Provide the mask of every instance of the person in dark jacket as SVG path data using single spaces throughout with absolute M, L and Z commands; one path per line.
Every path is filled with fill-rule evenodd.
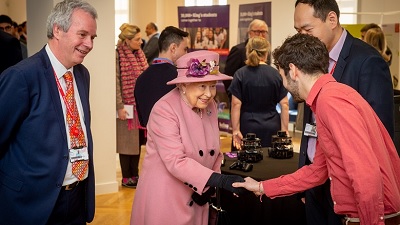
M 138 111 L 138 115 L 141 126 L 146 127 L 148 122 L 150 113 L 155 103 L 163 96 L 174 88 L 173 86 L 165 84 L 169 81 L 177 76 L 177 69 L 175 65 L 176 60 L 186 53 L 188 49 L 187 42 L 188 33 L 170 25 L 164 29 L 161 34 L 158 42 L 158 46 L 160 53 L 159 57 L 155 58 L 152 63 L 137 79 L 134 93 L 136 101 L 136 107 Z

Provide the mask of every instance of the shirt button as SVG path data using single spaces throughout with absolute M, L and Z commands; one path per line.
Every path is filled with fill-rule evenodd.
M 329 177 L 329 180 L 332 180 L 332 177 Z
M 333 201 L 333 204 L 336 205 L 336 201 Z
M 385 218 L 382 216 L 379 218 L 382 220 Z

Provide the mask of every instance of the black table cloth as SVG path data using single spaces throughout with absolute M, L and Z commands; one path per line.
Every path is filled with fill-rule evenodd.
M 253 225 L 265 224 L 268 225 L 279 225 L 283 224 L 292 225 L 290 224 L 301 225 L 306 224 L 304 205 L 296 195 L 271 199 L 264 195 L 261 203 L 259 198 L 252 193 L 236 197 L 228 191 L 222 190 L 221 195 L 221 205 L 223 209 L 227 211 L 233 225 Z M 238 159 L 234 158 L 225 157 L 225 166 L 221 167 L 222 173 L 225 174 L 233 174 L 245 177 L 249 176 L 257 180 L 265 180 L 278 177 L 281 175 L 292 173 L 298 169 L 298 153 L 294 153 L 294 157 L 290 159 L 274 159 L 268 157 L 268 152 L 264 148 L 264 156 L 263 160 L 253 164 L 253 170 L 249 172 L 245 172 L 237 169 L 232 170 L 228 167 Z

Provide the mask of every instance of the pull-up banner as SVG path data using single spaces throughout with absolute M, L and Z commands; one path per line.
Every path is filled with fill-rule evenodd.
M 271 26 L 272 28 L 271 21 L 271 2 L 266 2 L 262 3 L 244 4 L 239 5 L 239 15 L 238 28 L 239 26 L 238 35 L 238 43 L 244 42 L 247 38 L 248 27 L 251 21 L 255 19 L 259 19 L 265 21 L 269 27 L 269 35 L 271 38 Z
M 229 5 L 225 5 L 221 6 L 204 6 L 182 7 L 178 7 L 178 13 L 179 27 L 183 30 L 187 31 L 190 35 L 190 49 L 194 50 L 205 49 L 218 52 L 222 56 L 227 55 L 229 50 L 229 40 L 228 36 L 229 30 Z

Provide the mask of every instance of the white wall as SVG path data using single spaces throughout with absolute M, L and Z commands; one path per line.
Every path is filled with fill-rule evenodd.
M 378 15 L 370 15 L 372 14 L 360 15 L 358 17 L 358 23 L 362 24 L 365 23 L 389 24 L 392 23 L 400 23 L 400 2 L 397 0 L 378 0 L 380 1 L 372 0 L 361 0 L 359 4 L 359 12 L 367 13 L 371 12 L 372 13 L 378 13 Z M 398 12 L 391 15 L 386 15 L 393 12 Z
M 101 1 L 97 0 L 86 0 L 96 8 L 98 13 L 97 28 L 97 33 L 98 37 L 94 39 L 94 48 L 90 54 L 86 57 L 84 62 L 91 74 L 91 85 L 90 96 L 92 120 L 92 129 L 94 145 L 94 154 L 96 181 L 96 194 L 117 192 L 119 184 L 116 180 L 116 123 L 115 82 L 116 78 L 115 73 L 115 46 L 114 29 L 115 25 L 114 12 L 114 0 Z
M 19 24 L 25 21 L 26 21 L 27 16 L 26 15 L 26 0 L 5 0 L 9 6 L 8 11 L 8 15 L 15 21 Z M 13 15 L 12 17 L 9 15 Z
M 7 0 L 0 0 L 0 15 L 3 14 L 9 15 L 9 8 L 7 2 Z
M 114 0 L 110 1 L 88 0 L 97 10 L 99 15 L 98 24 L 98 36 L 95 40 L 92 52 L 88 55 L 83 63 L 89 70 L 91 74 L 91 99 L 92 127 L 94 142 L 96 182 L 96 190 L 97 194 L 116 192 L 119 184 L 116 180 L 115 148 L 116 144 L 115 121 L 115 60 L 114 27 L 121 24 L 114 25 Z M 6 14 L 19 23 L 28 20 L 28 47 L 29 55 L 36 52 L 44 46 L 47 41 L 45 27 L 47 16 L 55 3 L 59 1 L 54 0 L 0 0 L 0 14 Z M 136 24 L 144 31 L 145 27 L 150 21 L 156 22 L 161 30 L 170 25 L 178 26 L 177 13 L 177 6 L 184 6 L 184 0 L 131 0 L 131 23 Z M 295 33 L 293 26 L 293 14 L 295 0 L 271 0 L 272 6 L 272 48 L 279 46 L 286 37 Z M 384 12 L 400 10 L 400 5 L 397 0 L 360 0 L 359 11 L 364 12 Z M 230 7 L 230 46 L 237 44 L 238 8 L 240 4 L 256 3 L 261 1 L 235 0 L 227 0 Z M 361 16 L 359 23 L 379 22 L 380 18 L 373 16 Z M 385 17 L 384 23 L 400 22 L 400 15 Z M 25 8 L 28 8 L 27 14 Z

